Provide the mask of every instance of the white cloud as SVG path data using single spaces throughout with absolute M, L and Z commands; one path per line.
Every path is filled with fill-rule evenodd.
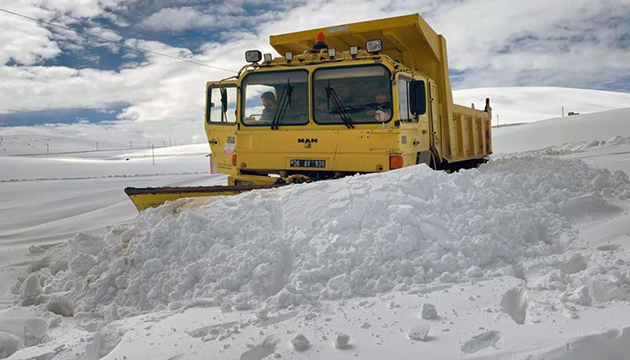
M 165 8 L 153 14 L 142 21 L 140 25 L 144 28 L 149 29 L 154 29 L 180 31 L 185 29 L 196 28 L 212 28 L 219 27 L 217 19 L 213 14 L 204 14 L 197 10 L 191 7 L 186 7 L 182 8 Z
M 619 37 L 630 30 L 627 24 L 619 23 L 614 27 L 609 25 L 613 17 L 628 9 L 628 0 L 609 2 L 593 2 L 589 0 L 522 1 L 486 0 L 385 2 L 372 0 L 331 0 L 322 2 L 305 2 L 285 11 L 273 10 L 251 18 L 242 12 L 241 3 L 236 3 L 215 13 L 208 12 L 210 5 L 177 7 L 170 2 L 167 8 L 158 9 L 140 23 L 140 29 L 177 31 L 193 28 L 207 29 L 238 25 L 221 33 L 221 42 L 208 42 L 192 53 L 190 49 L 176 48 L 156 41 L 126 40 L 130 44 L 224 68 L 237 69 L 244 63 L 243 55 L 245 50 L 257 48 L 265 52 L 273 52 L 267 41 L 269 35 L 376 18 L 420 12 L 436 31 L 445 35 L 448 40 L 450 68 L 465 71 L 457 85 L 458 89 L 486 86 L 552 85 L 595 87 L 613 83 L 624 76 L 630 77 L 627 65 L 630 61 L 630 52 L 617 46 Z M 86 108 L 103 109 L 113 103 L 130 103 L 118 117 L 137 127 L 166 132 L 183 124 L 189 124 L 188 130 L 197 132 L 202 125 L 204 94 L 204 83 L 231 75 L 226 72 L 146 54 L 141 63 L 130 62 L 117 71 L 90 69 L 77 70 L 59 66 L 31 66 L 41 59 L 52 59 L 59 55 L 59 41 L 63 40 L 63 50 L 73 46 L 79 51 L 87 43 L 71 33 L 58 38 L 37 24 L 17 19 L 11 20 L 0 13 L 0 23 L 12 20 L 10 29 L 16 29 L 11 38 L 0 37 L 0 64 L 10 58 L 28 66 L 0 66 L 0 113 L 58 108 Z M 88 1 L 87 9 L 73 9 L 69 0 L 55 4 L 55 11 L 77 16 L 113 17 L 124 23 L 122 17 L 112 16 L 108 9 L 124 9 L 131 5 L 117 1 Z M 117 32 L 94 26 L 89 31 L 109 38 L 121 40 Z M 53 19 L 54 13 L 31 7 L 39 18 Z M 17 33 L 24 38 L 19 50 L 11 40 Z M 53 0 L 46 2 L 46 8 L 51 9 Z M 125 53 L 125 57 L 133 58 L 133 53 Z M 570 41 L 582 38 L 586 41 Z
M 90 35 L 99 37 L 105 39 L 109 41 L 115 41 L 115 42 L 119 41 L 123 39 L 118 33 L 109 29 L 105 29 L 99 26 L 97 26 L 88 29 L 84 32 Z
M 93 0 L 27 0 L 26 3 L 37 7 L 41 7 L 55 12 L 59 14 L 64 14 L 74 18 L 92 18 L 103 15 L 107 7 L 115 7 L 123 1 Z
M 0 13 L 0 28 L 4 29 L 0 33 L 0 64 L 12 61 L 24 64 L 34 64 L 42 60 L 54 58 L 61 52 L 56 42 L 51 40 L 51 32 L 35 23 L 4 13 Z M 33 16 L 44 15 L 45 11 L 33 9 L 27 14 Z M 3 2 L 0 2 L 0 7 L 7 8 Z
M 167 8 L 162 9 L 152 14 L 141 22 L 140 26 L 145 29 L 165 31 L 180 31 L 190 29 L 200 29 L 237 28 L 244 23 L 247 17 L 243 15 L 244 11 L 242 8 L 236 8 L 232 6 L 227 7 L 222 4 L 208 7 L 203 11 L 195 7 Z

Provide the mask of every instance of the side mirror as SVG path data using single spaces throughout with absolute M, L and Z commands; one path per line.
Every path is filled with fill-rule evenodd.
M 221 98 L 221 122 L 227 122 L 227 114 L 226 116 L 228 103 L 227 94 L 227 90 L 224 88 L 220 88 Z
M 212 102 L 211 93 L 212 93 L 211 88 L 206 88 L 206 100 L 205 119 L 206 123 L 210 124 L 211 122 L 211 111 L 214 106 L 215 106 L 214 102 Z
M 228 103 L 227 95 L 227 91 L 225 88 L 221 88 L 221 99 L 222 113 L 224 113 L 227 111 Z
M 410 113 L 414 116 L 422 115 L 426 113 L 426 89 L 425 82 L 421 80 L 414 80 L 409 84 L 410 102 Z

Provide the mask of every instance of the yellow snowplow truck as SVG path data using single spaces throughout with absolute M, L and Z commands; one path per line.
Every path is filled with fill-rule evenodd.
M 484 162 L 492 152 L 491 135 L 491 109 L 487 98 L 483 111 L 454 104 L 449 77 L 446 42 L 443 36 L 438 34 L 417 14 L 270 36 L 270 45 L 282 56 L 276 57 L 253 49 L 245 53 L 246 64 L 235 77 L 207 83 L 206 96 L 205 129 L 214 162 L 219 171 L 229 175 L 227 186 L 202 187 L 130 188 L 124 189 L 140 211 L 180 197 L 229 195 L 260 188 L 280 186 L 292 183 L 338 178 L 351 174 L 381 172 L 423 163 L 435 169 L 456 170 L 475 167 Z

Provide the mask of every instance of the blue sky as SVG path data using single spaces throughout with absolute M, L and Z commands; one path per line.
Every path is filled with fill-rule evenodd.
M 554 0 L 509 1 L 499 0 L 412 0 L 408 1 L 334 0 L 315 2 L 297 1 L 239 0 L 223 2 L 207 1 L 34 0 L 0 0 L 0 8 L 64 26 L 89 34 L 222 68 L 238 69 L 243 61 L 243 52 L 254 47 L 269 52 L 268 35 L 311 28 L 418 12 L 448 41 L 452 81 L 454 89 L 514 86 L 556 86 L 630 92 L 630 1 Z M 0 126 L 32 125 L 51 122 L 62 123 L 116 121 L 150 122 L 155 121 L 195 121 L 202 117 L 204 82 L 232 75 L 225 71 L 185 63 L 149 54 L 127 50 L 118 46 L 0 12 L 0 25 L 5 31 L 0 36 Z

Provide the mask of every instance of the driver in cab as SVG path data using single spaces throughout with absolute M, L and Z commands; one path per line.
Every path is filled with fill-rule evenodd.
M 277 106 L 277 101 L 275 96 L 272 91 L 268 91 L 263 93 L 260 97 L 262 101 L 264 107 L 261 115 L 257 123 L 270 123 L 273 119 Z M 244 117 L 243 121 L 248 123 L 252 123 L 256 121 L 254 116 Z

